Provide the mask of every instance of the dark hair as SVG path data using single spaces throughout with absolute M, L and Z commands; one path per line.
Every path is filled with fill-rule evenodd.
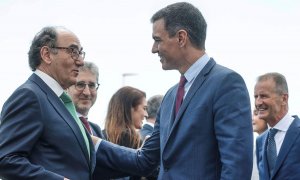
M 288 87 L 286 79 L 282 74 L 275 72 L 270 72 L 272 73 L 267 73 L 258 77 L 257 79 L 257 83 L 258 82 L 266 80 L 273 79 L 275 83 L 275 92 L 279 94 L 288 94 Z
M 124 138 L 128 138 L 129 145 L 128 147 L 134 148 L 138 148 L 140 145 L 140 137 L 139 133 L 135 129 L 131 114 L 131 108 L 137 108 L 138 105 L 142 103 L 142 99 L 146 97 L 146 93 L 138 89 L 128 86 L 126 86 L 121 88 L 114 94 L 110 100 L 108 107 L 106 119 L 105 124 L 105 128 L 108 140 L 116 144 L 123 145 L 122 142 L 124 142 Z
M 43 46 L 47 46 L 51 48 L 51 47 L 55 47 L 57 39 L 57 33 L 56 31 L 57 27 L 49 26 L 50 27 L 45 27 L 38 33 L 35 36 L 30 47 L 30 49 L 28 53 L 29 63 L 29 65 L 32 71 L 35 71 L 37 68 L 41 63 L 42 59 L 40 53 L 40 51 Z
M 165 23 L 165 28 L 169 34 L 169 37 L 173 37 L 176 33 L 178 30 L 183 29 L 186 31 L 191 42 L 194 46 L 201 49 L 205 49 L 205 45 L 206 33 L 207 25 L 205 20 L 201 13 L 196 7 L 189 3 L 183 2 L 178 2 L 180 3 L 176 3 L 169 5 L 155 13 L 152 17 L 151 20 L 152 23 L 163 18 Z
M 153 96 L 150 98 L 149 99 L 147 102 L 147 111 L 148 115 L 147 119 L 150 118 L 156 118 L 158 110 L 162 101 L 163 97 L 162 95 L 157 95 Z

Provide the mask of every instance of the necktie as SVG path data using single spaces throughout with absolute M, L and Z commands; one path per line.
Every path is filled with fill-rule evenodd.
M 278 130 L 273 128 L 272 127 L 269 131 L 268 139 L 267 150 L 267 158 L 269 170 L 270 177 L 271 176 L 276 162 L 277 157 L 276 146 L 275 142 L 274 137 Z
M 176 99 L 175 110 L 175 114 L 176 116 L 178 112 L 183 100 L 184 94 L 184 86 L 187 80 L 186 79 L 183 75 L 180 78 L 180 80 L 177 92 Z
M 82 116 L 80 117 L 79 118 L 84 125 L 87 130 L 89 133 L 90 135 L 91 133 L 92 135 L 91 128 L 88 121 L 85 117 Z
M 60 97 L 60 98 L 63 102 L 65 106 L 73 117 L 78 125 L 80 129 L 82 134 L 85 141 L 86 146 L 87 146 L 88 153 L 90 156 L 90 148 L 88 139 L 83 126 L 76 113 L 75 107 L 69 95 L 67 95 L 64 91 L 63 93 Z

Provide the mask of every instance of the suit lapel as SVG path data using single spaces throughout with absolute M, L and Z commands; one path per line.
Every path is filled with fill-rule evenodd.
M 298 137 L 300 133 L 299 129 L 300 127 L 300 122 L 298 117 L 297 116 L 293 117 L 295 118 L 287 131 L 280 150 L 278 155 L 274 169 L 273 175 L 271 176 L 274 176 L 279 169 L 279 168 L 288 154 L 292 145 L 293 145 L 295 141 Z
M 61 116 L 63 120 L 67 123 L 72 130 L 76 138 L 78 143 L 79 143 L 81 148 L 88 163 L 90 162 L 87 149 L 81 132 L 77 124 L 70 113 L 69 112 L 63 104 L 59 98 L 37 75 L 33 74 L 29 79 L 36 83 L 45 93 L 50 103 L 53 107 Z
M 173 99 L 173 103 L 172 117 L 173 120 L 175 118 L 174 122 L 170 127 L 170 136 L 174 128 L 182 118 L 181 118 L 183 114 L 186 110 L 190 102 L 198 90 L 202 85 L 206 78 L 206 77 L 210 71 L 216 63 L 212 58 L 210 60 L 205 66 L 202 70 L 197 76 L 187 94 L 186 95 L 185 99 L 184 99 L 180 108 L 179 109 L 177 116 L 174 115 L 175 108 L 176 92 L 178 87 L 178 83 L 175 89 L 174 87 L 173 93 L 175 94 Z
M 208 61 L 208 62 L 200 72 L 197 76 L 188 92 L 185 97 L 179 109 L 177 116 L 176 117 L 174 112 L 175 110 L 175 103 L 178 84 L 174 88 L 172 93 L 175 94 L 171 97 L 173 97 L 172 106 L 170 107 L 173 107 L 172 114 L 172 119 L 169 121 L 174 120 L 174 122 L 172 125 L 170 122 L 170 128 L 169 126 L 170 132 L 167 141 L 172 134 L 173 131 L 176 125 L 180 122 L 182 118 L 181 118 L 184 113 L 186 110 L 190 102 L 193 98 L 196 93 L 202 85 L 210 71 L 216 63 L 212 58 Z M 175 117 L 175 121 L 174 119 Z

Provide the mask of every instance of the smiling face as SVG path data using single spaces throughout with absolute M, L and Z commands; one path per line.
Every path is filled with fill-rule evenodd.
M 180 68 L 180 62 L 182 59 L 180 52 L 180 47 L 178 38 L 177 34 L 173 37 L 169 37 L 169 33 L 167 31 L 166 32 L 164 19 L 159 19 L 153 23 L 153 35 L 154 43 L 152 49 L 152 53 L 156 53 L 158 54 L 160 58 L 160 62 L 162 63 L 162 68 L 165 70 L 170 70 L 175 69 L 179 70 Z
M 72 98 L 74 104 L 76 108 L 77 112 L 85 116 L 87 116 L 90 109 L 93 105 L 95 102 L 97 98 L 97 91 L 96 89 L 94 90 L 89 89 L 87 85 L 82 91 L 76 89 L 74 84 L 72 86 L 68 88 L 68 92 Z M 97 84 L 97 78 L 95 74 L 88 70 L 84 70 L 86 71 L 80 71 L 77 77 L 77 82 L 88 84 Z
M 143 98 L 141 102 L 138 106 L 134 107 L 131 108 L 131 115 L 134 126 L 137 129 L 141 129 L 142 127 L 143 122 L 144 118 L 148 116 L 147 109 L 147 105 L 146 98 L 143 97 Z
M 258 111 L 258 116 L 259 118 L 265 120 L 272 127 L 278 123 L 283 117 L 287 112 L 287 105 L 288 95 L 286 94 L 280 94 L 276 92 L 276 88 L 275 83 L 273 79 L 268 79 L 261 81 L 257 82 L 257 83 L 254 90 L 255 106 Z

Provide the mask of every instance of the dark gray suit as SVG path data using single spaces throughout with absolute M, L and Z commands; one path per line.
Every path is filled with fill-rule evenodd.
M 101 138 L 104 139 L 104 136 L 103 136 L 101 128 L 95 123 L 88 121 L 92 130 L 93 135 Z

